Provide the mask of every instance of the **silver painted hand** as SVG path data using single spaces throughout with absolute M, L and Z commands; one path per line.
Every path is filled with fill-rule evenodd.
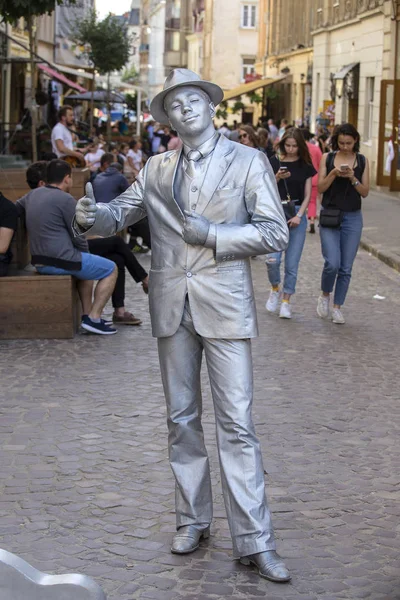
M 75 212 L 76 216 L 76 223 L 83 228 L 87 229 L 91 227 L 94 223 L 96 218 L 97 207 L 92 185 L 91 183 L 87 183 L 85 190 L 86 194 L 83 198 L 79 199 L 77 203 Z
M 184 226 L 183 231 L 183 238 L 186 243 L 193 245 L 200 245 L 204 246 L 209 232 L 210 222 L 204 217 L 193 212 L 183 211 L 186 217 Z

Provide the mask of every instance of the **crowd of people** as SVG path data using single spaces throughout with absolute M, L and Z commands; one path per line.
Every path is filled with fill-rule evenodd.
M 249 125 L 235 124 L 231 130 L 225 122 L 220 132 L 233 140 L 266 153 L 274 172 L 279 193 L 287 219 L 290 234 L 288 247 L 284 254 L 284 278 L 281 284 L 281 263 L 283 253 L 271 253 L 266 256 L 267 273 L 271 289 L 266 305 L 267 312 L 274 313 L 279 309 L 279 317 L 289 319 L 292 315 L 290 300 L 295 291 L 299 266 L 306 238 L 307 218 L 310 224 L 308 231 L 314 235 L 318 209 L 320 204 L 320 237 L 324 266 L 321 278 L 321 294 L 318 300 L 317 313 L 322 319 L 331 316 L 333 323 L 341 324 L 345 322 L 342 310 L 349 286 L 353 265 L 361 239 L 362 225 L 361 199 L 369 194 L 369 161 L 359 152 L 360 135 L 353 125 L 346 123 L 335 127 L 332 134 L 321 128 L 314 134 L 307 128 L 292 127 L 285 118 L 281 121 L 279 129 L 270 118 L 256 129 Z M 331 312 L 329 303 L 333 291 L 333 306 Z
M 148 293 L 148 275 L 135 257 L 135 252 L 147 252 L 152 248 L 147 218 L 127 229 L 130 235 L 129 244 L 120 236 L 83 240 L 74 236 L 71 226 L 75 208 L 75 200 L 70 194 L 72 183 L 72 166 L 81 165 L 89 169 L 96 201 L 106 203 L 125 192 L 135 180 L 148 158 L 155 154 L 179 150 L 183 143 L 169 126 L 152 122 L 145 125 L 141 138 L 107 144 L 101 134 L 84 147 L 78 148 L 73 130 L 74 119 L 72 106 L 63 106 L 59 112 L 59 121 L 52 131 L 52 154 L 49 161 L 40 161 L 30 166 L 26 175 L 31 191 L 14 204 L 0 195 L 0 275 L 6 275 L 11 258 L 10 245 L 17 223 L 18 214 L 24 213 L 29 236 L 32 263 L 40 274 L 71 274 L 77 278 L 82 307 L 82 328 L 94 333 L 108 334 L 117 333 L 114 323 L 140 325 L 142 321 L 125 308 L 125 269 Z M 283 119 L 278 126 L 270 119 L 257 128 L 235 122 L 231 128 L 225 122 L 218 132 L 233 141 L 259 150 L 268 157 L 273 170 L 289 228 L 289 244 L 286 251 L 266 255 L 267 274 L 271 289 L 265 309 L 272 314 L 279 310 L 279 317 L 290 319 L 292 315 L 290 300 L 295 293 L 298 272 L 307 232 L 314 234 L 320 204 L 320 236 L 324 266 L 321 278 L 321 294 L 318 300 L 317 313 L 322 319 L 330 316 L 335 324 L 345 323 L 342 309 L 349 286 L 353 264 L 360 241 L 362 228 L 361 199 L 369 194 L 369 163 L 359 151 L 360 135 L 350 123 L 337 126 L 332 133 L 322 130 L 312 133 L 309 129 L 294 127 Z M 111 297 L 114 310 L 112 321 L 105 320 L 102 315 L 105 305 Z M 331 312 L 329 304 L 333 292 L 333 307 Z

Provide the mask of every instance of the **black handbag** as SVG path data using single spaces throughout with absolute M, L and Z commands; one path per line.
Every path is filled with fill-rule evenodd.
M 329 200 L 325 208 L 321 209 L 319 217 L 319 224 L 321 227 L 336 228 L 340 228 L 343 218 L 343 210 L 333 207 L 329 207 L 330 204 L 333 204 L 333 193 L 335 181 L 331 185 L 329 192 Z M 346 187 L 345 194 L 345 198 L 347 193 L 349 182 L 348 180 Z M 333 156 L 332 167 L 334 166 L 334 158 L 336 152 Z
M 319 218 L 319 223 L 321 227 L 336 228 L 340 228 L 343 218 L 343 211 L 339 209 L 335 208 L 326 208 L 321 210 Z
M 288 190 L 287 184 L 285 179 L 283 179 L 284 184 L 286 189 L 286 200 L 281 200 L 285 216 L 287 222 L 296 216 L 297 213 L 296 208 L 296 202 L 292 200 Z M 279 160 L 279 164 L 280 166 L 280 162 Z

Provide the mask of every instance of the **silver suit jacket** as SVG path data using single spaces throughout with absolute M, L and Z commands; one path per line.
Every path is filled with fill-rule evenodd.
M 95 223 L 87 233 L 93 235 L 110 236 L 148 215 L 152 244 L 151 267 L 149 275 L 149 298 L 153 337 L 167 337 L 173 335 L 179 327 L 183 313 L 186 294 L 188 294 L 194 325 L 199 335 L 210 338 L 238 339 L 256 337 L 258 333 L 250 263 L 250 256 L 286 250 L 289 234 L 272 169 L 266 156 L 260 152 L 229 140 L 221 135 L 215 148 L 195 210 L 216 225 L 216 250 L 186 244 L 181 236 L 185 217 L 174 197 L 174 180 L 177 167 L 182 168 L 181 150 L 153 156 L 141 171 L 136 181 L 128 190 L 108 204 L 99 203 Z

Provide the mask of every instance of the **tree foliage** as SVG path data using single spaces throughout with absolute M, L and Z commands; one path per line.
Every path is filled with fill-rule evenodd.
M 249 99 L 251 103 L 258 103 L 256 104 L 262 103 L 263 99 L 262 95 L 255 93 L 257 92 L 252 92 L 247 94 L 246 94 Z
M 126 27 L 110 14 L 103 21 L 98 21 L 96 12 L 92 11 L 86 18 L 75 24 L 74 37 L 77 43 L 85 47 L 89 58 L 100 74 L 104 74 L 121 70 L 124 65 L 128 62 L 132 43 L 131 37 L 127 33 Z
M 34 16 L 38 16 L 46 14 L 51 14 L 55 8 L 55 4 L 61 5 L 64 1 L 62 0 L 0 0 L 0 13 L 2 20 L 11 23 L 22 17 L 27 18 Z M 75 4 L 77 0 L 69 0 L 70 4 Z
M 128 83 L 133 84 L 137 83 L 139 80 L 139 73 L 133 64 L 131 67 L 124 70 L 121 77 L 121 81 Z
M 231 109 L 233 114 L 235 114 L 244 109 L 245 108 L 245 104 L 241 101 L 236 101 Z
M 125 93 L 125 104 L 126 102 L 128 108 L 132 110 L 136 110 L 137 104 L 137 94 L 131 94 L 127 93 L 126 95 Z
M 221 119 L 226 120 L 228 116 L 228 111 L 225 109 L 217 109 L 216 112 L 216 117 L 217 119 Z

